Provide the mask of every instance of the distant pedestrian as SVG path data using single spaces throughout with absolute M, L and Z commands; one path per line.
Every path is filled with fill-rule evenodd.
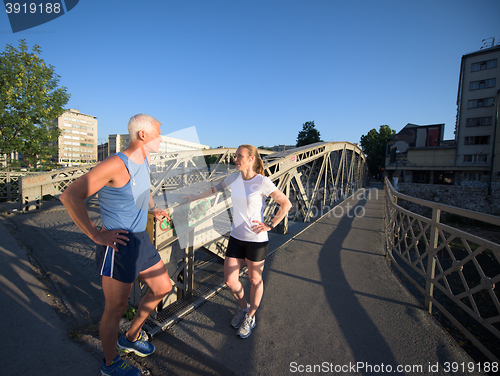
M 102 277 L 102 285 L 105 301 L 105 307 L 100 323 L 99 334 L 102 342 L 104 357 L 101 367 L 101 375 L 140 375 L 140 371 L 121 359 L 116 350 L 131 352 L 141 356 L 150 355 L 155 349 L 154 345 L 146 341 L 142 327 L 148 316 L 158 304 L 172 289 L 171 283 L 165 267 L 157 251 L 151 242 L 146 229 L 148 207 L 158 220 L 168 215 L 165 210 L 156 208 L 150 191 L 149 154 L 158 152 L 161 141 L 159 121 L 148 115 L 140 114 L 132 117 L 128 124 L 131 145 L 124 151 L 109 157 L 70 185 L 63 193 L 60 198 L 72 219 L 85 234 L 97 244 L 96 253 L 96 263 Z M 149 288 L 140 303 L 128 330 L 119 337 L 119 322 L 128 306 L 128 301 L 133 283 L 137 278 L 146 284 Z M 99 206 L 103 227 L 100 231 L 90 219 L 83 199 L 88 197 L 98 192 Z
M 237 301 L 239 306 L 231 324 L 234 328 L 238 328 L 237 334 L 242 338 L 247 338 L 256 324 L 255 315 L 262 298 L 264 289 L 262 277 L 265 259 L 268 249 L 268 232 L 275 228 L 287 214 L 292 205 L 289 200 L 264 173 L 263 161 L 259 156 L 257 149 L 251 145 L 242 145 L 237 148 L 235 159 L 235 165 L 239 171 L 227 177 L 223 182 L 199 195 L 186 196 L 191 200 L 195 200 L 207 197 L 226 188 L 230 189 L 233 208 L 233 220 L 231 233 L 225 257 L 224 268 L 225 282 Z M 264 222 L 263 214 L 266 200 L 268 196 L 278 203 L 279 209 L 276 214 L 270 221 Z M 246 261 L 251 286 L 249 304 L 242 285 L 239 279 L 239 274 Z

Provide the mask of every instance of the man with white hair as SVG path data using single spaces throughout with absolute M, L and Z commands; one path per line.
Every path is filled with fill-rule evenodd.
M 137 114 L 130 119 L 128 126 L 131 143 L 126 150 L 109 157 L 70 185 L 63 193 L 60 198 L 72 219 L 85 234 L 96 243 L 96 265 L 102 277 L 102 284 L 105 300 L 105 306 L 100 325 L 99 332 L 103 347 L 104 357 L 101 367 L 101 375 L 140 375 L 140 371 L 120 358 L 117 351 L 132 352 L 140 356 L 150 355 L 155 349 L 154 345 L 146 341 L 142 327 L 150 313 L 172 289 L 171 282 L 165 267 L 156 249 L 152 244 L 146 230 L 148 208 L 158 220 L 168 215 L 165 210 L 157 208 L 150 193 L 149 154 L 158 152 L 161 141 L 159 121 L 149 115 Z M 132 285 L 136 278 L 147 284 L 149 288 L 138 307 L 135 316 L 127 332 L 118 337 L 120 319 L 127 308 Z M 83 200 L 97 192 L 103 229 L 99 230 L 90 219 Z

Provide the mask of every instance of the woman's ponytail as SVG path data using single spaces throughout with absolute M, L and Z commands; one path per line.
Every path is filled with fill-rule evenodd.
M 258 174 L 265 176 L 264 165 L 262 159 L 257 155 L 254 163 L 253 170 Z

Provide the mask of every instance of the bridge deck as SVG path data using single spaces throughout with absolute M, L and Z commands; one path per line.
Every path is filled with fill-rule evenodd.
M 447 362 L 467 363 L 472 361 L 426 312 L 399 282 L 386 263 L 383 253 L 383 218 L 384 192 L 380 188 L 344 201 L 333 213 L 322 218 L 282 246 L 267 258 L 264 277 L 265 283 L 264 299 L 256 317 L 257 325 L 249 339 L 241 340 L 229 324 L 235 309 L 235 302 L 226 288 L 166 332 L 157 333 L 152 341 L 158 349 L 150 358 L 131 358 L 139 367 L 149 370 L 151 375 L 173 374 L 244 375 L 323 374 L 367 374 L 386 371 L 390 365 L 395 374 L 427 374 L 444 375 Z M 60 284 L 59 291 L 77 316 L 85 313 L 94 322 L 99 309 L 99 289 L 95 289 L 93 266 L 82 257 L 66 250 L 78 248 L 78 237 L 64 218 L 63 211 L 56 208 L 48 212 L 15 217 L 12 221 L 25 242 L 53 276 L 55 282 Z M 67 327 L 69 322 L 33 316 L 33 321 L 25 324 L 23 330 L 38 331 L 39 326 Z M 54 374 L 65 373 L 53 366 L 68 349 L 67 344 L 61 343 L 61 350 L 51 349 L 54 359 L 45 359 L 46 368 Z M 12 371 L 29 369 L 24 354 L 11 354 L 9 363 Z M 40 345 L 35 343 L 37 335 L 26 344 L 30 358 L 35 359 L 44 346 L 42 337 Z M 8 301 L 10 294 L 2 294 L 1 306 L 26 311 L 26 305 Z M 3 337 L 16 342 L 20 327 L 9 325 Z M 101 353 L 95 351 L 96 364 L 86 363 L 89 371 L 95 372 Z M 283 238 L 272 237 L 273 249 L 281 243 Z M 43 223 L 51 222 L 53 230 L 43 230 Z M 398 365 L 406 367 L 406 372 L 395 372 Z M 40 370 L 40 363 L 33 361 L 33 370 Z M 439 372 L 429 369 L 438 365 Z M 83 286 L 83 275 L 89 279 Z M 36 236 L 43 233 L 43 242 Z M 18 289 L 30 288 L 19 284 Z M 243 279 L 248 290 L 248 279 Z M 355 369 L 357 364 L 366 367 Z

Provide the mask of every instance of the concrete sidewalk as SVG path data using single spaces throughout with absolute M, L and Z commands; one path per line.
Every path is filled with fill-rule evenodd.
M 470 358 L 440 326 L 429 316 L 389 269 L 383 254 L 383 189 L 368 191 L 342 203 L 337 209 L 302 231 L 307 225 L 295 226 L 289 236 L 273 235 L 270 244 L 277 251 L 268 257 L 264 273 L 265 291 L 261 306 L 256 315 L 257 325 L 250 337 L 242 341 L 229 324 L 237 305 L 226 288 L 166 332 L 159 332 L 152 340 L 158 350 L 148 358 L 128 357 L 131 362 L 150 375 L 215 375 L 358 374 L 362 375 L 391 370 L 394 374 L 421 375 L 445 375 L 446 362 L 470 362 Z M 0 239 L 2 292 L 0 299 L 3 328 L 8 344 L 0 357 L 9 367 L 6 374 L 98 375 L 101 355 L 95 331 L 102 309 L 102 291 L 93 264 L 93 245 L 72 223 L 63 207 L 55 201 L 52 207 L 38 213 L 11 215 L 8 220 L 0 219 Z M 38 281 L 29 261 L 33 261 L 49 279 L 42 284 Z M 19 234 L 23 242 L 31 251 L 32 255 L 15 239 L 14 233 Z M 78 335 L 81 341 L 77 343 L 69 339 L 68 332 Z M 97 209 L 90 207 L 91 219 L 98 221 Z M 396 372 L 398 366 L 406 367 L 406 372 Z M 248 292 L 248 278 L 243 279 Z
M 37 278 L 37 270 L 33 268 L 28 257 L 29 251 L 20 244 L 9 229 L 9 225 L 4 218 L 0 217 L 0 312 L 2 337 L 5 341 L 0 354 L 1 374 L 5 376 L 34 375 L 77 375 L 86 376 L 99 374 L 100 365 L 98 359 L 87 349 L 78 344 L 69 337 L 66 326 L 51 305 L 54 301 L 53 293 Z

